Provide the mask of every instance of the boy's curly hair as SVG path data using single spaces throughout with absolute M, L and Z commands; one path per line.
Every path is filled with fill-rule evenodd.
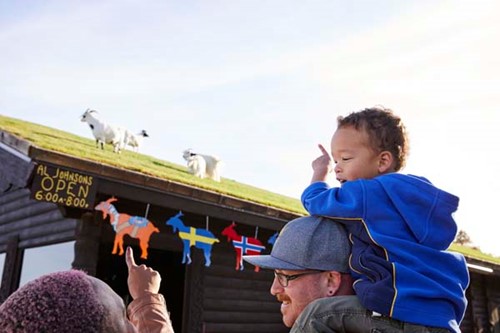
M 406 129 L 400 117 L 395 115 L 391 109 L 380 107 L 374 107 L 351 113 L 347 117 L 339 116 L 337 119 L 338 128 L 349 126 L 353 126 L 356 130 L 366 130 L 373 148 L 376 152 L 388 151 L 393 155 L 395 162 L 395 171 L 398 171 L 404 167 L 406 162 L 407 156 L 409 152 L 409 141 Z

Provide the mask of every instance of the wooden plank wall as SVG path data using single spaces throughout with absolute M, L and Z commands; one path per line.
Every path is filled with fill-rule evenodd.
M 471 273 L 471 282 L 467 291 L 468 305 L 464 319 L 461 325 L 461 329 L 463 333 L 479 333 L 500 332 L 500 325 L 498 317 L 498 313 L 500 308 L 500 277 L 492 275 L 487 275 L 475 273 Z
M 500 333 L 500 277 L 498 276 L 487 277 L 486 290 L 486 295 L 488 302 L 488 310 L 491 332 Z
M 0 290 L 0 302 L 2 302 L 14 291 L 18 288 L 24 253 L 24 249 L 58 243 L 68 241 L 74 239 L 75 233 L 76 220 L 72 219 L 66 219 L 57 205 L 33 200 L 28 197 L 30 193 L 28 189 L 19 189 L 17 190 L 11 190 L 0 194 L 0 253 L 5 252 L 6 254 Z
M 0 193 L 6 192 L 13 189 L 24 188 L 29 178 L 34 167 L 33 164 L 20 157 L 22 154 L 17 155 L 7 150 L 16 151 L 2 144 L 7 135 L 5 132 L 0 131 Z M 14 139 L 10 135 L 8 139 Z
M 12 191 L 0 195 L 0 252 L 5 252 L 8 240 L 13 237 L 19 236 L 19 248 L 27 248 L 68 241 L 74 239 L 75 235 L 76 219 L 66 219 L 57 205 L 49 203 L 36 201 L 29 198 L 29 189 L 21 189 Z
M 273 277 L 272 271 L 266 270 L 260 270 L 260 272 L 254 272 L 254 267 L 246 262 L 243 271 L 235 271 L 235 264 L 236 256 L 232 245 L 226 243 L 213 249 L 213 261 L 211 267 L 205 270 L 203 305 L 203 332 L 210 333 L 260 333 L 269 332 L 284 333 L 290 331 L 283 325 L 280 310 L 280 304 L 269 292 Z

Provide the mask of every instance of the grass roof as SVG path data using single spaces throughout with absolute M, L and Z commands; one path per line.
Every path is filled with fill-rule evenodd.
M 202 179 L 195 177 L 188 172 L 186 167 L 150 156 L 124 149 L 121 154 L 113 153 L 111 145 L 106 145 L 104 150 L 96 149 L 95 140 L 81 137 L 64 131 L 17 119 L 0 115 L 0 129 L 31 142 L 34 146 L 45 149 L 67 154 L 75 157 L 129 170 L 213 191 L 299 214 L 306 214 L 299 200 L 222 177 L 220 183 L 209 179 Z

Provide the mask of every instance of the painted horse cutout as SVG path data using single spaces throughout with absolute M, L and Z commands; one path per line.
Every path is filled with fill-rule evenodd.
M 244 270 L 242 255 L 258 255 L 265 248 L 259 240 L 255 238 L 243 236 L 238 234 L 234 229 L 236 225 L 233 221 L 233 223 L 227 227 L 222 231 L 222 235 L 227 236 L 228 241 L 232 241 L 236 254 L 236 270 Z M 261 269 L 256 265 L 254 271 L 257 272 Z
M 95 210 L 102 211 L 103 219 L 106 219 L 109 214 L 110 218 L 110 222 L 116 234 L 115 236 L 112 254 L 116 254 L 119 248 L 119 255 L 123 255 L 124 251 L 123 246 L 123 238 L 127 233 L 130 237 L 138 239 L 141 250 L 141 259 L 147 259 L 148 254 L 147 250 L 149 245 L 149 240 L 152 233 L 158 233 L 159 229 L 155 227 L 153 223 L 144 217 L 130 215 L 118 212 L 112 203 L 118 200 L 113 197 L 105 201 L 100 202 L 95 208 Z
M 165 224 L 171 226 L 173 229 L 174 233 L 178 231 L 178 235 L 183 242 L 183 258 L 182 263 L 191 264 L 190 250 L 192 245 L 204 251 L 205 265 L 207 267 L 211 265 L 211 252 L 213 244 L 220 241 L 209 231 L 204 229 L 187 226 L 184 225 L 181 219 L 183 214 L 180 210 L 179 213 L 167 220 Z
M 278 237 L 279 233 L 280 232 L 277 232 L 271 236 L 268 240 L 268 244 L 272 245 L 273 247 Z

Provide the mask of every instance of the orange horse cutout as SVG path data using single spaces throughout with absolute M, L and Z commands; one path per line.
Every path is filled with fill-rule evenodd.
M 155 227 L 153 223 L 144 217 L 130 215 L 118 212 L 112 203 L 118 200 L 113 197 L 105 201 L 100 202 L 95 208 L 95 210 L 102 211 L 103 219 L 106 219 L 109 214 L 110 218 L 110 222 L 116 234 L 115 237 L 112 254 L 116 254 L 119 248 L 119 255 L 124 255 L 123 242 L 123 237 L 127 234 L 133 238 L 139 239 L 139 243 L 141 250 L 141 258 L 147 259 L 148 254 L 147 250 L 149 245 L 149 240 L 152 233 L 158 233 L 159 229 Z

